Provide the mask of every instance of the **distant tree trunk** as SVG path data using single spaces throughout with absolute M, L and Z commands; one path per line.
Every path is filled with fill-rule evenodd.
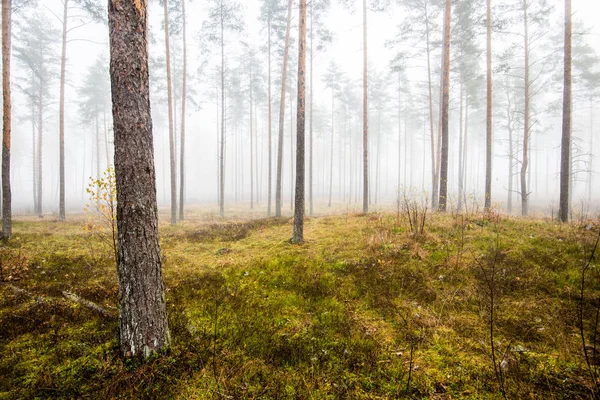
M 43 128 L 43 79 L 40 77 L 39 83 L 40 85 L 38 93 L 38 134 L 37 141 L 38 139 L 37 150 L 37 172 L 38 170 L 37 191 L 38 196 L 37 203 L 38 208 L 37 210 L 37 214 L 42 217 L 43 213 L 43 172 L 42 168 L 43 152 L 42 144 L 43 144 L 42 138 Z
M 221 194 L 220 185 L 221 187 L 220 180 L 220 161 L 219 150 L 220 138 L 219 131 L 220 133 L 219 116 L 219 89 L 217 83 L 215 89 L 216 95 L 216 149 L 217 169 L 217 205 L 220 205 L 220 192 Z
M 332 117 L 331 134 L 330 157 L 330 173 L 329 192 L 329 196 L 328 207 L 331 207 L 332 201 L 332 193 L 333 173 L 334 143 L 334 133 L 335 115 L 334 90 L 332 86 Z
M 293 147 L 294 149 L 293 130 L 293 101 L 291 83 L 290 81 L 290 210 L 293 210 L 294 192 L 294 152 Z
M 305 82 L 306 60 L 306 0 L 300 0 L 299 16 L 298 79 L 297 114 L 297 123 L 296 160 L 296 177 L 295 200 L 294 221 L 292 243 L 302 243 L 304 239 L 303 234 L 305 207 L 305 102 Z
M 366 0 L 363 0 L 363 212 L 365 213 L 369 211 L 369 184 L 368 139 L 368 84 L 367 43 L 367 4 Z
M 10 75 L 11 26 L 11 15 L 12 9 L 11 0 L 2 0 L 2 83 L 3 105 L 3 135 L 2 158 L 2 236 L 6 239 L 12 238 L 12 204 L 10 174 L 11 127 L 11 98 Z
M 252 90 L 253 79 L 252 70 L 250 70 L 250 174 L 251 192 L 250 201 L 251 203 L 250 208 L 253 209 L 254 207 L 254 171 L 253 169 L 254 165 L 253 133 L 253 88 Z
M 458 190 L 457 211 L 461 213 L 463 206 L 463 200 L 462 195 L 464 183 L 463 178 L 463 118 L 463 109 L 464 105 L 463 98 L 463 83 L 461 79 L 459 94 L 460 95 L 459 118 L 459 149 L 458 172 Z
M 279 126 L 278 152 L 277 167 L 276 198 L 276 216 L 281 217 L 282 201 L 282 182 L 283 176 L 282 172 L 283 164 L 283 143 L 284 127 L 285 105 L 286 82 L 288 61 L 290 36 L 291 20 L 292 0 L 288 0 L 288 8 L 286 34 L 283 65 L 282 76 L 282 81 L 280 101 Z
M 168 0 L 163 0 L 164 14 L 165 49 L 167 82 L 168 119 L 169 127 L 170 164 L 171 192 L 171 225 L 176 225 L 177 221 L 177 214 L 176 161 L 175 136 L 173 124 L 173 108 L 172 87 L 170 49 L 169 27 L 168 8 Z
M 310 38 L 310 121 L 309 156 L 309 214 L 312 218 L 313 214 L 313 97 L 314 99 L 313 92 L 313 24 L 314 19 L 313 14 L 313 3 L 311 0 L 310 7 L 310 17 L 311 21 Z
M 68 0 L 63 0 L 62 39 L 61 71 L 60 82 L 59 118 L 59 179 L 60 183 L 59 206 L 59 220 L 64 221 L 65 219 L 65 162 L 64 127 L 65 99 L 65 86 L 66 64 L 67 29 L 68 15 Z
M 34 209 L 34 213 L 38 213 L 38 207 L 37 184 L 37 151 L 36 140 L 35 117 L 35 104 L 32 100 L 31 107 L 31 112 L 32 134 L 32 168 L 33 174 L 32 178 L 33 188 L 32 187 Z M 85 150 L 84 153 L 84 167 L 85 165 Z M 85 141 L 85 135 L 83 140 Z M 85 143 L 84 144 L 84 150 L 85 148 Z
M 508 189 L 507 210 L 508 214 L 512 214 L 513 190 L 514 172 L 515 154 L 513 138 L 513 129 L 511 111 L 511 103 L 510 90 L 507 89 L 507 123 L 508 129 L 509 151 L 509 170 L 508 172 L 509 176 Z
M 431 52 L 429 20 L 427 9 L 427 1 L 425 4 L 426 43 L 427 63 L 428 85 L 429 120 L 431 142 L 432 184 L 432 208 L 436 210 L 438 199 L 438 188 L 439 190 L 438 182 L 437 169 L 438 169 L 436 161 L 437 160 L 436 153 L 434 125 L 433 118 L 433 100 L 432 89 L 431 66 L 430 54 Z
M 101 142 L 99 124 L 99 119 L 97 106 L 96 105 L 95 116 L 95 123 L 96 155 L 96 176 L 97 180 L 100 180 L 102 175 L 100 163 L 100 158 L 101 160 L 100 153 L 100 144 Z
M 565 25 L 564 48 L 564 81 L 563 104 L 563 116 L 562 129 L 561 152 L 560 191 L 559 217 L 562 222 L 567 222 L 569 218 L 569 180 L 572 174 L 571 167 L 571 128 L 572 66 L 572 23 L 571 0 L 565 0 Z
M 179 218 L 182 222 L 184 218 L 185 182 L 185 129 L 186 111 L 187 89 L 187 57 L 186 34 L 186 17 L 185 0 L 181 0 L 182 12 L 182 25 L 183 29 L 182 34 L 183 38 L 183 65 L 182 88 L 181 111 L 180 145 L 180 184 L 179 207 Z
M 220 137 L 221 141 L 220 146 L 220 190 L 219 200 L 220 216 L 224 217 L 225 213 L 224 206 L 224 196 L 225 174 L 225 100 L 225 67 L 224 44 L 224 24 L 223 5 L 221 2 L 220 31 L 221 63 L 221 133 Z
M 272 103 L 271 80 L 271 24 L 272 12 L 269 2 L 268 17 L 268 91 L 268 188 L 267 192 L 268 200 L 268 216 L 271 216 L 272 208 Z
M 115 142 L 115 170 L 117 190 L 118 266 L 120 310 L 119 325 L 120 347 L 123 355 L 133 357 L 148 357 L 154 352 L 169 346 L 170 338 L 168 330 L 158 231 L 158 217 L 156 197 L 156 183 L 149 95 L 147 2 L 112 2 L 108 5 L 111 60 L 110 64 Z
M 529 64 L 529 46 L 528 23 L 528 5 L 527 0 L 523 0 L 524 30 L 524 61 L 525 65 L 524 90 L 524 122 L 523 153 L 523 157 L 520 174 L 522 213 L 523 217 L 528 215 L 528 203 L 527 172 L 528 164 L 529 142 L 529 137 L 530 99 Z
M 397 188 L 398 193 L 397 194 L 399 197 L 401 185 L 401 158 L 402 160 L 401 154 L 402 150 L 401 141 L 401 112 L 402 114 L 401 107 L 401 103 L 402 99 L 401 92 L 401 74 L 399 71 L 398 76 L 398 165 Z
M 492 69 L 491 36 L 491 0 L 487 0 L 487 20 L 486 24 L 487 30 L 486 58 L 487 70 L 487 89 L 486 112 L 486 152 L 485 203 L 484 207 L 486 211 L 490 211 L 491 207 L 491 191 L 492 169 Z
M 449 91 L 450 61 L 450 35 L 451 13 L 451 0 L 446 0 L 444 16 L 444 41 L 442 77 L 442 113 L 441 117 L 442 123 L 441 129 L 442 137 L 440 175 L 439 211 L 445 212 L 447 208 L 447 202 L 448 164 L 449 128 L 448 124 L 449 110 Z
M 593 99 L 594 98 L 590 97 L 590 131 L 589 142 L 590 150 L 588 154 L 588 182 L 587 180 L 588 188 L 588 203 L 591 203 L 592 196 L 593 178 L 593 162 L 594 154 L 593 156 L 594 140 L 594 132 L 593 125 L 594 127 L 593 108 Z

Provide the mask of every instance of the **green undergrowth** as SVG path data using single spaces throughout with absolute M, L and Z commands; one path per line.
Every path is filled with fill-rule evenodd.
M 100 316 L 60 295 L 67 290 L 116 313 L 119 287 L 110 249 L 101 239 L 83 229 L 81 219 L 68 222 L 22 220 L 15 225 L 16 236 L 0 250 L 4 281 L 0 286 L 0 399 L 43 398 L 164 398 L 291 399 L 504 398 L 536 398 L 553 399 L 592 398 L 592 382 L 582 349 L 579 317 L 581 272 L 595 242 L 599 226 L 558 225 L 552 221 L 508 218 L 491 215 L 430 215 L 423 235 L 412 236 L 402 214 L 350 214 L 306 219 L 305 244 L 290 245 L 291 220 L 283 219 L 188 221 L 176 227 L 161 226 L 161 242 L 172 347 L 144 363 L 119 357 L 116 321 Z M 588 274 L 582 306 L 587 345 L 595 347 L 594 327 L 600 305 L 600 280 L 594 265 Z M 490 340 L 491 289 L 494 296 L 494 341 L 500 382 L 492 364 Z M 591 368 L 600 363 L 591 355 Z

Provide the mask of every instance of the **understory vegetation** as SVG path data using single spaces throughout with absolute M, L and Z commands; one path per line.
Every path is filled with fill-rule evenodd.
M 594 220 L 565 226 L 550 220 L 512 218 L 495 214 L 430 214 L 416 234 L 406 212 L 339 215 L 306 219 L 304 245 L 290 245 L 290 219 L 239 219 L 224 222 L 210 214 L 197 212 L 177 227 L 160 225 L 168 313 L 172 344 L 169 350 L 143 363 L 121 359 L 117 339 L 117 277 L 111 245 L 85 228 L 85 218 L 59 222 L 24 219 L 15 222 L 15 237 L 0 250 L 0 399 L 43 398 L 277 398 L 281 399 L 396 398 L 594 398 L 598 363 L 596 349 L 600 294 L 600 278 L 592 255 L 600 227 Z M 63 295 L 67 291 L 108 311 L 101 314 Z

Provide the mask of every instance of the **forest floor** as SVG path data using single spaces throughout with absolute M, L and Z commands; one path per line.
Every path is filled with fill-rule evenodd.
M 428 215 L 423 235 L 413 235 L 405 213 L 344 214 L 306 219 L 305 245 L 290 245 L 291 219 L 249 219 L 241 216 L 225 221 L 198 209 L 187 221 L 173 228 L 161 220 L 161 245 L 172 346 L 168 351 L 143 363 L 120 358 L 117 340 L 118 285 L 113 253 L 99 231 L 84 229 L 88 219 L 72 216 L 66 224 L 51 219 L 21 218 L 14 224 L 15 238 L 0 249 L 2 271 L 0 287 L 0 399 L 45 398 L 227 398 L 297 399 L 384 398 L 532 398 L 555 399 L 593 398 L 593 377 L 600 360 L 594 354 L 600 304 L 600 274 L 594 263 L 585 269 L 600 230 L 595 221 L 562 225 L 549 220 L 514 218 L 494 214 Z M 65 290 L 104 308 L 105 316 L 63 296 Z M 590 366 L 584 357 L 580 327 L 581 315 Z M 581 299 L 581 275 L 586 270 L 583 303 Z M 495 369 L 489 335 L 493 330 Z

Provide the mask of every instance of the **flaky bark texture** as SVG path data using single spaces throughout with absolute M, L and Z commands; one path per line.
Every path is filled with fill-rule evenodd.
M 149 93 L 147 0 L 111 0 L 108 7 L 111 57 L 110 65 L 115 147 L 115 167 L 117 195 L 118 253 L 118 269 L 120 312 L 119 323 L 120 349 L 125 356 L 145 357 L 169 345 L 169 340 L 162 274 L 162 265 L 159 244 L 155 173 Z
M 2 80 L 3 102 L 3 135 L 2 158 L 2 236 L 9 239 L 12 235 L 12 216 L 10 172 L 11 127 L 11 100 L 10 77 L 10 59 L 11 37 L 11 0 L 2 0 Z
M 369 206 L 369 174 L 368 151 L 368 75 L 367 52 L 367 7 L 366 0 L 363 0 L 363 212 L 368 212 Z
M 276 216 L 281 217 L 282 201 L 282 188 L 283 148 L 284 123 L 285 109 L 285 101 L 286 83 L 288 59 L 290 36 L 291 20 L 292 0 L 288 0 L 288 8 L 286 34 L 284 54 L 282 77 L 282 85 L 280 101 L 279 126 L 278 149 L 277 161 L 276 194 L 275 193 L 276 201 Z
M 559 217 L 562 222 L 567 222 L 569 213 L 569 182 L 571 174 L 571 159 L 570 155 L 571 151 L 571 125 L 572 77 L 572 43 L 571 0 L 565 0 L 565 26 L 564 49 L 564 80 L 563 103 L 563 114 L 562 129 L 561 152 L 560 191 Z
M 59 219 L 63 222 L 65 219 L 65 150 L 64 135 L 65 93 L 66 65 L 67 28 L 68 16 L 68 0 L 63 0 L 62 39 L 61 69 L 60 82 L 59 121 L 59 187 Z
M 296 176 L 295 199 L 295 206 L 293 232 L 292 242 L 297 243 L 302 243 L 304 239 L 303 235 L 305 206 L 305 82 L 306 60 L 306 0 L 300 0 L 299 17 L 299 42 L 298 65 L 298 86 L 297 109 L 297 127 L 296 160 Z
M 491 207 L 491 191 L 492 169 L 492 65 L 491 42 L 491 0 L 487 0 L 487 21 L 486 25 L 487 29 L 486 59 L 487 69 L 487 84 L 486 117 L 486 160 L 485 183 L 485 201 L 484 206 L 486 211 L 489 211 Z
M 448 168 L 449 127 L 449 90 L 450 60 L 450 35 L 451 13 L 451 0 L 446 0 L 444 16 L 444 36 L 442 90 L 441 125 L 441 152 L 440 175 L 439 210 L 445 212 L 447 208 Z

